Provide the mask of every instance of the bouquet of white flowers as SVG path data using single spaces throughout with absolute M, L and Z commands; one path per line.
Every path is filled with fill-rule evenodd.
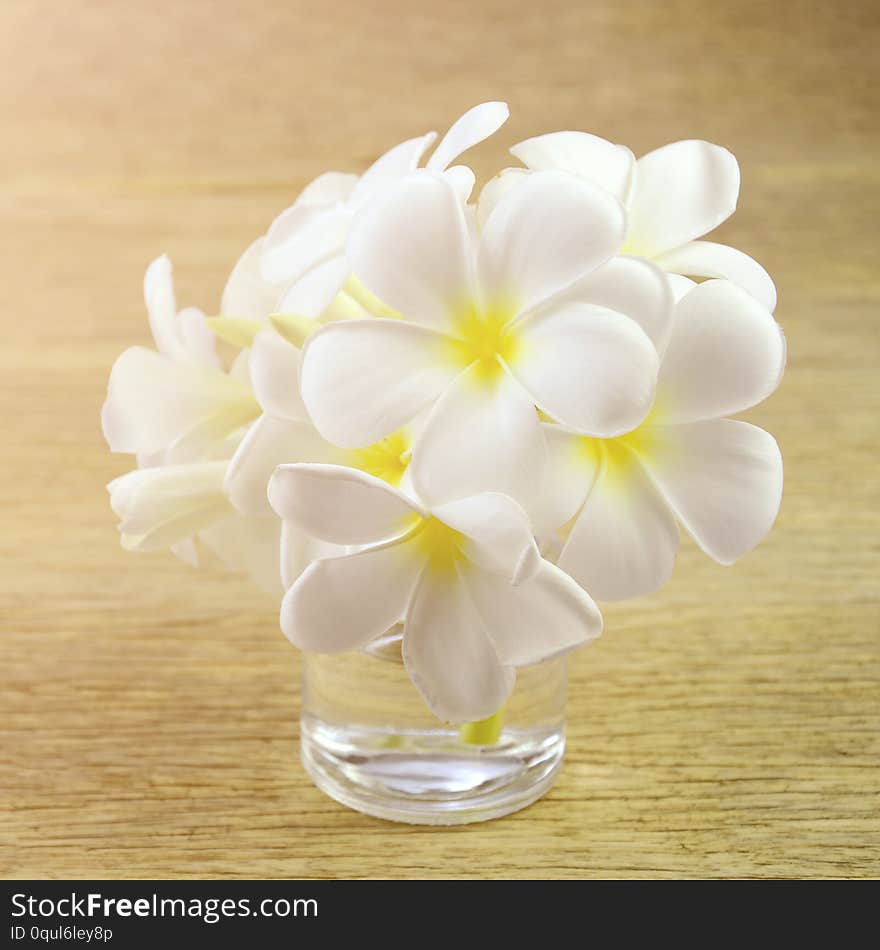
M 677 141 L 637 159 L 627 148 L 583 132 L 566 131 L 533 137 L 510 149 L 522 166 L 503 169 L 473 198 L 475 175 L 457 157 L 495 132 L 509 115 L 505 104 L 489 101 L 462 115 L 432 151 L 434 132 L 396 145 L 361 175 L 329 172 L 315 179 L 242 255 L 225 286 L 220 317 L 176 307 L 169 259 L 160 256 L 147 270 L 144 291 L 155 348 L 133 346 L 117 358 L 101 420 L 111 450 L 136 454 L 138 468 L 109 484 L 125 548 L 144 551 L 167 548 L 194 565 L 207 550 L 281 595 L 281 628 L 292 643 L 313 654 L 360 650 L 402 623 L 402 658 L 413 683 L 437 718 L 455 723 L 484 719 L 506 704 L 518 668 L 567 652 L 599 635 L 602 618 L 593 600 L 619 600 L 653 592 L 671 576 L 682 526 L 711 558 L 728 565 L 759 543 L 776 518 L 782 491 L 782 461 L 775 439 L 760 428 L 728 417 L 762 402 L 779 384 L 785 361 L 785 339 L 774 318 L 775 288 L 764 268 L 739 250 L 701 239 L 734 212 L 741 182 L 737 162 L 728 150 L 702 141 Z M 215 351 L 216 336 L 240 350 L 227 366 Z

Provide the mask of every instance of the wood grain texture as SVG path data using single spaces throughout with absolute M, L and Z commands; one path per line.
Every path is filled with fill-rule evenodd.
M 441 4 L 346 0 L 239 3 L 5 0 L 0 5 L 0 222 L 3 345 L 0 349 L 3 683 L 0 704 L 0 872 L 9 877 L 533 877 L 644 876 L 855 877 L 880 875 L 878 513 L 878 250 L 877 15 L 874 3 L 569 0 L 448 0 Z M 299 658 L 277 631 L 275 608 L 236 576 L 187 570 L 167 555 L 133 557 L 121 551 L 103 485 L 128 466 L 103 446 L 97 417 L 110 364 L 122 347 L 148 339 L 139 288 L 145 263 L 164 250 L 174 258 L 181 301 L 215 309 L 226 273 L 241 250 L 312 176 L 332 166 L 357 170 L 391 143 L 448 122 L 477 100 L 508 98 L 513 120 L 475 161 L 483 175 L 502 163 L 506 146 L 532 133 L 582 127 L 644 151 L 677 138 L 703 137 L 734 149 L 744 170 L 740 210 L 718 236 L 753 253 L 776 276 L 790 356 L 783 389 L 750 418 L 777 434 L 786 458 L 786 491 L 778 526 L 766 543 L 734 569 L 719 568 L 686 543 L 673 581 L 658 595 L 607 609 L 607 634 L 573 661 L 567 766 L 550 795 L 524 812 L 482 826 L 423 830 L 376 821 L 339 807 L 311 786 L 296 757 Z

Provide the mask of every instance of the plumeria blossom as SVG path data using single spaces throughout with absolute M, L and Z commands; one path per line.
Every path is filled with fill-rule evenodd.
M 281 301 L 281 311 L 313 317 L 324 310 L 343 288 L 350 271 L 345 253 L 346 236 L 354 215 L 370 200 L 391 184 L 415 170 L 436 138 L 434 131 L 399 144 L 377 159 L 362 176 L 332 172 L 321 175 L 305 188 L 292 207 L 283 212 L 272 224 L 261 247 L 260 264 L 262 278 L 272 285 L 287 285 L 291 288 Z M 469 110 L 454 123 L 427 161 L 426 168 L 446 175 L 464 203 L 468 199 L 474 184 L 474 173 L 466 166 L 452 164 L 461 154 L 490 136 L 508 119 L 509 111 L 505 102 L 485 102 Z M 357 284 L 348 287 L 358 297 Z
M 771 312 L 776 308 L 776 291 L 773 281 L 762 266 L 736 248 L 700 239 L 727 219 L 736 209 L 740 187 L 740 171 L 736 158 L 726 149 L 704 141 L 686 140 L 664 146 L 636 159 L 629 149 L 584 132 L 566 131 L 533 137 L 514 146 L 510 151 L 527 169 L 509 169 L 488 183 L 480 199 L 480 217 L 487 216 L 501 195 L 525 179 L 530 171 L 561 170 L 601 185 L 627 207 L 628 233 L 624 253 L 647 258 L 669 273 L 700 277 L 727 278 L 751 293 Z
M 119 517 L 122 545 L 130 550 L 153 551 L 168 548 L 181 559 L 195 566 L 200 561 L 196 540 L 232 569 L 248 571 L 264 589 L 280 592 L 279 553 L 280 526 L 274 515 L 259 518 L 243 517 L 232 504 L 224 487 L 228 467 L 245 427 L 260 413 L 251 388 L 247 354 L 238 357 L 229 373 L 223 370 L 215 349 L 215 338 L 203 313 L 191 307 L 177 312 L 170 261 L 164 255 L 152 263 L 145 274 L 144 293 L 155 350 L 137 346 L 125 351 L 114 364 L 101 419 L 111 450 L 136 454 L 139 468 L 110 482 L 111 507 Z
M 286 636 L 302 650 L 324 653 L 344 652 L 364 647 L 399 622 L 403 622 L 402 656 L 410 676 L 431 710 L 442 720 L 460 722 L 488 717 L 504 704 L 514 684 L 516 666 L 535 663 L 585 644 L 601 633 L 601 615 L 591 598 L 564 572 L 540 557 L 525 512 L 508 497 L 494 492 L 465 498 L 428 510 L 377 478 L 343 466 L 298 464 L 280 466 L 269 483 L 271 504 L 283 519 L 295 521 L 309 534 L 333 544 L 359 546 L 354 552 L 314 561 L 285 594 L 280 620 Z
M 112 509 L 120 519 L 119 529 L 125 549 L 143 551 L 160 550 L 195 535 L 201 529 L 232 512 L 222 487 L 227 462 L 220 460 L 176 465 L 162 465 L 138 469 L 111 481 L 108 486 Z
M 130 551 L 151 552 L 169 548 L 182 559 L 195 566 L 200 562 L 196 539 L 231 570 L 246 572 L 265 590 L 274 594 L 280 593 L 279 551 L 280 528 L 276 518 L 244 518 L 233 508 L 223 487 L 227 462 L 222 460 L 142 467 L 113 480 L 108 486 L 112 509 L 120 519 L 119 528 L 123 547 Z
M 550 455 L 546 500 L 554 512 L 546 517 L 558 524 L 571 520 L 558 564 L 600 600 L 619 600 L 651 592 L 666 582 L 671 573 L 679 543 L 678 521 L 708 555 L 722 564 L 730 564 L 754 547 L 772 527 L 780 505 L 783 475 L 781 454 L 772 435 L 746 422 L 724 418 L 756 405 L 777 389 L 785 363 L 785 340 L 776 320 L 749 294 L 727 281 L 710 280 L 693 287 L 677 304 L 670 340 L 662 353 L 655 404 L 648 418 L 634 430 L 612 440 L 588 439 L 557 425 L 545 425 Z
M 184 462 L 203 457 L 225 441 L 229 435 L 258 416 L 259 409 L 248 382 L 246 364 L 240 364 L 228 373 L 222 369 L 214 350 L 214 338 L 201 312 L 190 308 L 177 313 L 173 290 L 171 264 L 167 257 L 160 257 L 149 266 L 144 280 L 144 294 L 156 350 L 136 345 L 124 351 L 114 363 L 102 412 L 103 433 L 112 451 L 139 454 L 153 461 Z
M 318 430 L 330 442 L 349 449 L 369 445 L 400 429 L 423 410 L 428 414 L 413 447 L 412 480 L 419 497 L 433 503 L 488 490 L 506 493 L 528 507 L 540 487 L 545 451 L 537 409 L 583 433 L 608 438 L 631 430 L 645 417 L 653 401 L 658 354 L 647 331 L 661 333 L 669 304 L 668 289 L 648 264 L 623 260 L 620 272 L 632 275 L 632 286 L 611 287 L 606 266 L 624 240 L 626 224 L 621 204 L 597 186 L 556 171 L 536 174 L 500 200 L 478 236 L 469 225 L 455 189 L 445 177 L 423 169 L 405 178 L 368 205 L 353 222 L 347 250 L 354 274 L 398 317 L 332 323 L 318 330 L 305 343 L 300 377 L 303 401 Z

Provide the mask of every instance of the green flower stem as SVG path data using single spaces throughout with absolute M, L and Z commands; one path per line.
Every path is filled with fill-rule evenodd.
M 494 745 L 500 737 L 504 720 L 504 707 L 502 707 L 491 716 L 483 720 L 466 723 L 460 728 L 460 741 L 467 744 L 480 745 Z

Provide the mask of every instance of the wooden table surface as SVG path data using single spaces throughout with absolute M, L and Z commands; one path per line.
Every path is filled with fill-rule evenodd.
M 854 877 L 880 874 L 880 660 L 878 464 L 878 222 L 880 210 L 876 7 L 872 3 L 570 0 L 407 3 L 400 0 L 235 3 L 3 0 L 0 4 L 0 243 L 3 343 L 0 353 L 3 447 L 0 597 L 4 680 L 0 705 L 0 872 L 9 877 L 532 877 L 643 876 Z M 588 129 L 644 152 L 667 141 L 700 136 L 732 148 L 744 169 L 740 211 L 718 234 L 761 260 L 776 277 L 789 349 L 789 370 L 779 394 L 749 417 L 776 433 L 786 459 L 786 490 L 778 526 L 764 545 L 733 569 L 719 568 L 686 543 L 673 581 L 658 595 L 606 609 L 607 633 L 572 663 L 569 742 L 565 770 L 547 798 L 506 820 L 448 830 L 397 826 L 347 811 L 315 790 L 297 760 L 299 657 L 278 632 L 275 605 L 235 576 L 187 569 L 168 555 L 130 555 L 121 551 L 103 485 L 128 466 L 102 443 L 98 418 L 109 366 L 122 347 L 148 339 L 139 286 L 146 263 L 163 250 L 173 256 L 181 301 L 216 310 L 223 281 L 237 254 L 313 176 L 329 167 L 359 170 L 391 143 L 449 122 L 473 102 L 507 98 L 513 119 L 474 162 L 483 176 L 502 163 L 507 146 L 531 134 L 568 127 Z

